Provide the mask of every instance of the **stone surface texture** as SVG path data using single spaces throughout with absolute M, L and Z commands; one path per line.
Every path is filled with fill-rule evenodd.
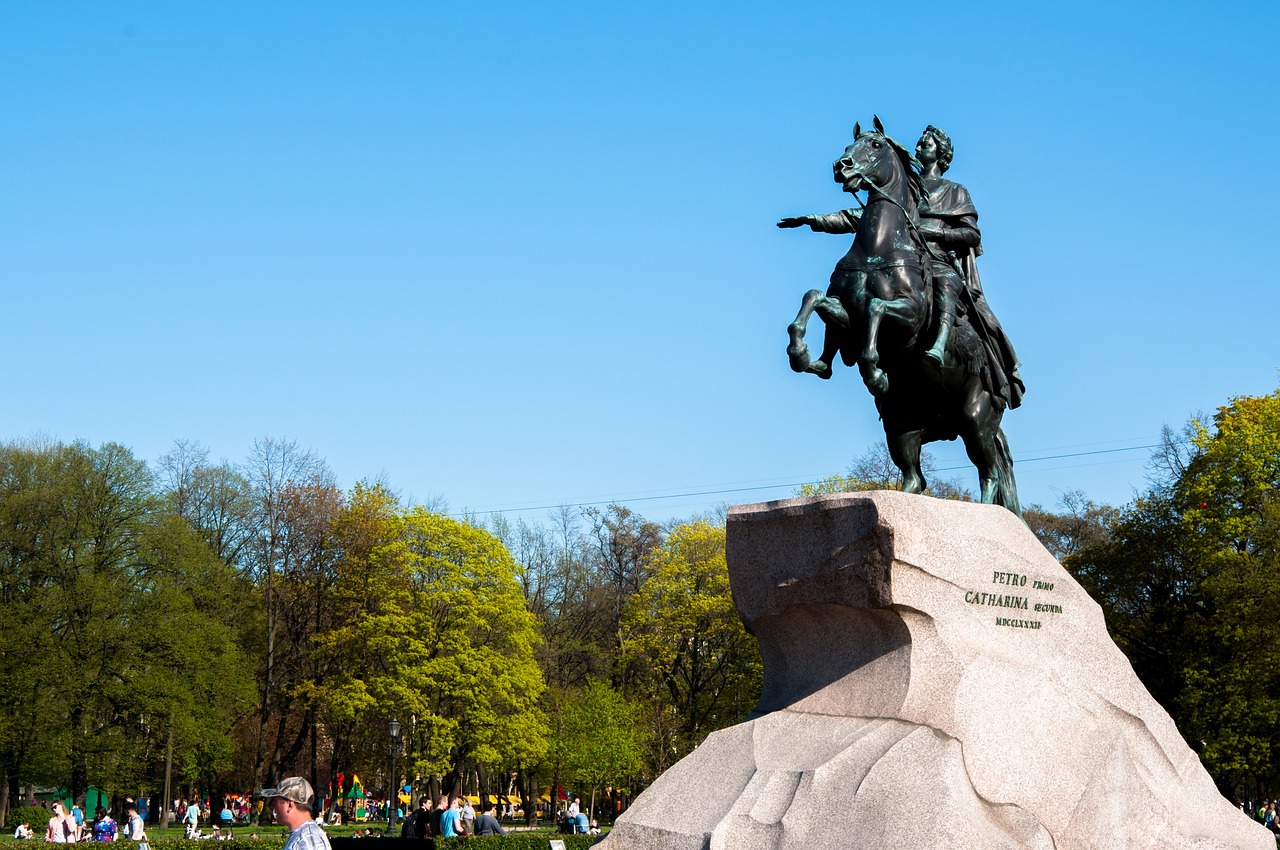
M 765 687 L 755 715 L 742 724 L 717 732 L 641 794 L 602 843 L 603 850 L 820 850 L 824 848 L 1002 848 L 1072 850 L 1276 848 L 1273 835 L 1225 801 L 1169 717 L 1148 693 L 1106 631 L 1101 610 L 1013 514 L 1002 508 L 880 491 L 734 506 L 728 516 L 728 560 L 734 597 L 743 620 L 760 641 L 765 667 Z

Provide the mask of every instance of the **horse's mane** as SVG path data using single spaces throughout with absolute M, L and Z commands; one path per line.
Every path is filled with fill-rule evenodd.
M 897 154 L 902 164 L 908 180 L 911 201 L 914 207 L 921 210 L 928 208 L 928 193 L 921 176 L 923 166 L 906 147 L 885 133 L 884 137 Z

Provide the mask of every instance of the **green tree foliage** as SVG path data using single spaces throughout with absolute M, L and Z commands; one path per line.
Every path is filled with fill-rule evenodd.
M 709 732 L 742 721 L 760 696 L 762 668 L 757 642 L 747 633 L 738 616 L 732 598 L 725 556 L 725 527 L 700 520 L 673 528 L 662 546 L 654 551 L 650 576 L 627 603 L 622 622 L 624 653 L 635 672 L 636 690 L 654 704 L 653 721 L 669 715 L 676 723 L 662 724 L 653 730 L 656 737 L 667 738 L 653 768 L 659 771 L 694 748 Z
M 465 762 L 497 766 L 540 758 L 546 747 L 545 721 L 537 706 L 545 684 L 534 655 L 538 637 L 535 620 L 525 607 L 517 565 L 499 541 L 487 532 L 420 508 L 391 512 L 386 505 L 370 504 L 367 496 L 359 500 L 368 552 L 343 566 L 356 578 L 367 612 L 351 618 L 324 640 L 343 658 L 360 659 L 354 668 L 339 665 L 326 688 L 330 705 L 346 704 L 352 714 L 374 706 L 384 721 L 394 715 L 406 723 L 407 769 L 420 775 L 448 774 L 454 777 Z
M 602 681 L 590 679 L 574 697 L 567 700 L 563 707 L 563 733 L 557 736 L 557 745 L 566 777 L 591 788 L 590 810 L 594 812 L 596 795 L 607 785 L 623 785 L 629 783 L 643 766 L 643 737 L 636 710 L 623 695 Z
M 1163 452 L 1169 476 L 1123 512 L 1111 529 L 1110 539 L 1081 548 L 1066 563 L 1102 604 L 1113 634 L 1154 696 L 1171 712 L 1182 732 L 1228 796 L 1246 779 L 1274 788 L 1280 773 L 1280 604 L 1280 392 L 1262 397 L 1240 397 L 1220 409 L 1211 423 L 1193 421 L 1187 453 Z
M 180 729 L 180 756 L 188 763 L 228 748 L 229 717 L 241 692 L 218 679 L 236 673 L 242 658 L 226 620 L 227 595 L 234 590 L 235 577 L 184 521 L 163 506 L 146 465 L 121 446 L 108 444 L 97 449 L 80 443 L 0 447 L 0 620 L 0 701 L 6 721 L 0 727 L 0 763 L 11 791 L 19 781 L 66 785 L 78 800 L 91 780 L 147 787 L 169 730 Z

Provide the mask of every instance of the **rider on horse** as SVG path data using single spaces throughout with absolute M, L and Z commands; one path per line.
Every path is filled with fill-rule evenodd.
M 957 315 L 966 315 L 983 344 L 992 392 L 1011 409 L 1020 406 L 1025 387 L 1018 372 L 1020 364 L 1012 346 L 983 294 L 975 260 L 981 253 L 981 237 L 977 224 L 978 214 L 964 185 L 943 178 L 955 153 L 951 140 L 943 131 L 931 125 L 927 127 L 916 147 L 916 158 L 921 167 L 920 175 L 929 197 L 921 202 L 919 232 L 927 242 L 933 289 L 933 309 L 937 318 L 937 335 L 926 355 L 941 366 Z M 857 233 L 863 211 L 847 209 L 828 214 L 815 214 L 782 219 L 780 227 L 808 226 L 812 231 L 836 234 Z M 826 351 L 822 359 L 815 360 L 809 370 L 825 378 L 832 374 Z
M 975 260 L 981 252 L 981 238 L 977 223 L 978 215 L 965 186 L 942 177 L 949 167 L 954 154 L 952 142 L 943 131 L 931 125 L 926 128 L 916 147 L 916 158 L 921 165 L 921 177 L 928 193 L 927 204 L 921 203 L 919 230 L 928 243 L 932 272 L 934 307 L 938 328 L 936 339 L 926 355 L 938 363 L 943 363 L 948 340 L 958 314 L 968 313 L 970 323 L 984 343 L 994 391 L 1011 408 L 1019 407 L 1025 387 L 1018 373 L 1019 362 L 1007 337 L 983 296 Z
M 888 135 L 877 117 L 873 133 L 854 128 L 854 141 L 833 164 L 833 178 L 848 193 L 868 192 L 863 210 L 785 218 L 777 223 L 784 228 L 807 226 L 818 232 L 854 233 L 853 244 L 837 264 L 826 292 L 814 288 L 805 293 L 795 320 L 788 327 L 787 354 L 792 370 L 831 377 L 832 357 L 838 352 L 847 365 L 856 365 L 869 392 L 875 397 L 891 457 L 902 472 L 904 493 L 923 493 L 927 487 L 921 464 L 921 447 L 930 442 L 960 438 L 979 473 L 981 499 L 1020 514 L 1011 453 L 1000 423 L 1004 412 L 1021 401 L 1022 388 L 1013 351 L 982 297 L 973 260 L 980 244 L 976 212 L 965 188 L 942 177 L 952 155 L 950 140 L 934 127 L 928 128 L 917 149 L 918 158 Z M 804 338 L 810 318 L 816 314 L 827 328 L 821 357 L 812 359 Z

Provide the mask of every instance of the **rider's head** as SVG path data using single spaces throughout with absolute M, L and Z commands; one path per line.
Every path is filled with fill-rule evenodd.
M 929 125 L 921 136 L 934 139 L 937 151 L 938 165 L 940 170 L 943 174 L 948 170 L 954 155 L 954 147 L 948 135 L 937 127 Z

